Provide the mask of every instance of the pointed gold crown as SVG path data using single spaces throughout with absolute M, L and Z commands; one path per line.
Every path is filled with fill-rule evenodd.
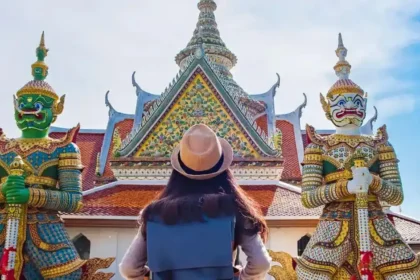
M 364 96 L 364 92 L 362 88 L 361 88 L 349 78 L 351 67 L 350 63 L 345 59 L 347 55 L 347 50 L 344 45 L 341 33 L 339 33 L 338 42 L 338 46 L 335 52 L 339 60 L 334 67 L 335 72 L 339 79 L 337 81 L 329 90 L 327 94 L 327 98 L 331 99 L 334 95 L 338 95 L 346 93 L 355 93 Z
M 47 55 L 48 50 L 45 46 L 44 31 L 41 36 L 40 43 L 36 50 L 37 61 L 31 65 L 32 70 L 32 74 L 34 79 L 26 84 L 17 92 L 16 96 L 19 97 L 26 94 L 37 94 L 49 97 L 55 100 L 53 101 L 58 101 L 59 97 L 54 90 L 48 83 L 44 81 L 48 74 L 48 67 L 45 63 L 44 60 Z

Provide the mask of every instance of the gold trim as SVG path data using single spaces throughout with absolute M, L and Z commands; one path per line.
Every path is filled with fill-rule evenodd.
M 371 184 L 370 187 L 371 191 L 375 193 L 379 191 L 381 187 L 382 183 L 381 178 L 379 176 L 373 175 L 373 179 Z
M 310 262 L 303 258 L 300 258 L 296 261 L 305 268 L 311 270 L 317 270 L 317 272 L 322 274 L 327 275 L 330 277 L 336 273 L 338 269 L 334 264 L 331 264 L 331 266 L 327 265 L 323 265 L 317 264 Z
M 351 195 L 341 199 L 337 200 L 339 202 L 352 202 L 356 201 L 356 195 L 353 194 Z M 378 200 L 377 196 L 373 195 L 368 195 L 367 197 L 367 201 L 369 202 L 373 202 L 378 201 Z
M 79 153 L 61 153 L 59 156 L 60 161 L 62 159 L 81 159 L 81 157 Z
M 53 160 L 48 160 L 50 161 L 45 162 L 39 166 L 38 170 L 38 174 L 42 174 L 44 171 L 50 167 L 55 166 L 53 165 L 58 165 L 58 159 L 51 159 Z
M 46 195 L 45 190 L 41 189 L 33 188 L 29 188 L 30 195 L 29 198 L 28 204 L 32 206 L 33 207 L 38 208 L 43 207 L 46 203 Z
M 49 90 L 44 89 L 37 87 L 28 86 L 21 89 L 16 93 L 16 95 L 18 98 L 24 95 L 36 94 L 48 97 L 54 99 L 55 103 L 59 98 L 58 95 L 55 93 Z
M 372 238 L 375 242 L 382 246 L 385 244 L 384 240 L 380 237 L 375 228 L 372 220 L 369 220 L 369 231 Z
M 276 280 L 281 280 L 285 279 L 292 280 L 297 280 L 297 276 L 296 272 L 293 267 L 293 260 L 292 256 L 284 252 L 275 252 L 271 250 L 267 250 L 271 258 L 272 257 L 273 262 L 279 263 L 282 266 L 274 265 L 273 265 L 268 273 L 270 275 Z
M 304 155 L 304 162 L 321 161 L 322 161 L 322 156 L 321 154 L 317 154 L 309 153 Z
M 41 275 L 46 279 L 58 277 L 67 275 L 75 271 L 80 268 L 87 262 L 86 260 L 82 260 L 79 258 L 76 259 L 64 264 L 58 265 L 48 268 L 41 269 Z
M 35 185 L 37 184 L 49 187 L 56 187 L 58 181 L 55 179 L 54 179 L 47 177 L 31 175 L 25 179 L 25 184 L 30 185 Z M 4 177 L 2 178 L 1 179 L 1 184 L 3 184 L 6 182 L 7 178 L 8 177 Z
M 396 159 L 396 155 L 395 152 L 391 151 L 393 152 L 381 152 L 379 155 L 379 160 L 382 161 L 391 160 Z
M 10 171 L 10 167 L 5 163 L 6 162 L 0 161 L 0 167 L 2 167 L 9 175 Z
M 329 183 L 344 179 L 344 180 L 348 180 L 352 179 L 352 172 L 348 170 L 343 170 L 345 171 L 339 171 L 327 174 L 324 178 L 326 183 Z
M 58 169 L 83 169 L 83 166 L 80 159 L 66 158 L 68 159 L 60 159 L 58 163 Z
M 326 161 L 330 163 L 336 167 L 338 169 L 340 169 L 342 166 L 342 164 L 338 161 L 331 157 L 325 154 L 323 154 L 322 157 L 323 161 Z
M 392 146 L 384 145 L 380 145 L 378 148 L 379 153 L 395 152 L 393 147 Z
M 39 235 L 38 233 L 37 224 L 31 224 L 29 225 L 28 225 L 31 238 L 33 243 L 39 248 L 45 251 L 53 252 L 54 251 L 65 248 L 69 248 L 69 245 L 65 244 L 66 243 L 54 244 L 49 244 L 43 241 Z
M 419 258 L 415 258 L 414 260 L 408 263 L 406 263 L 391 265 L 380 268 L 377 270 L 383 275 L 387 275 L 385 276 L 393 275 L 401 271 L 405 271 L 413 269 L 420 269 L 418 268 L 419 264 Z
M 87 261 L 83 270 L 83 274 L 81 278 L 83 280 L 107 280 L 111 279 L 114 275 L 114 273 L 110 273 L 98 272 L 97 271 L 101 269 L 105 269 L 109 267 L 115 260 L 115 258 L 106 258 L 102 259 L 98 258 L 92 258 L 88 260 Z
M 333 96 L 338 95 L 342 95 L 348 93 L 353 93 L 359 95 L 363 97 L 364 95 L 364 94 L 363 90 L 354 86 L 339 86 L 339 87 L 331 89 L 330 90 L 327 94 L 327 98 L 331 99 Z
M 49 187 L 56 187 L 57 185 L 57 180 L 49 177 L 39 176 L 31 175 L 33 176 L 28 176 L 25 180 L 25 184 L 31 185 L 35 185 L 37 184 Z
M 349 232 L 349 222 L 347 221 L 343 221 L 342 224 L 342 226 L 339 234 L 335 240 L 333 242 L 335 246 L 340 246 L 345 240 L 346 239 Z

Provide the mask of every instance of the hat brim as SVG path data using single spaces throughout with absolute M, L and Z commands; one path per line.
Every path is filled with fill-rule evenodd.
M 174 150 L 171 156 L 171 164 L 174 170 L 175 170 L 184 176 L 191 179 L 196 180 L 204 180 L 213 178 L 222 173 L 228 169 L 232 163 L 233 159 L 233 150 L 230 144 L 226 140 L 222 138 L 218 138 L 221 145 L 223 156 L 223 162 L 219 170 L 215 172 L 206 174 L 194 175 L 186 173 L 181 166 L 178 155 L 180 151 L 180 146 L 178 145 Z

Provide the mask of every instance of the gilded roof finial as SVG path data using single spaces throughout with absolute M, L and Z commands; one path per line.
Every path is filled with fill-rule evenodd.
M 45 63 L 44 60 L 47 55 L 48 51 L 49 50 L 45 47 L 45 43 L 44 32 L 42 32 L 42 33 L 39 46 L 36 48 L 36 52 L 37 60 L 36 62 L 32 64 L 32 74 L 34 78 L 34 80 L 45 80 L 48 74 L 48 67 Z
M 334 67 L 336 74 L 339 78 L 340 79 L 348 79 L 349 77 L 351 66 L 346 60 L 347 52 L 347 50 L 344 45 L 341 33 L 339 33 L 338 40 L 338 46 L 335 52 L 339 60 Z

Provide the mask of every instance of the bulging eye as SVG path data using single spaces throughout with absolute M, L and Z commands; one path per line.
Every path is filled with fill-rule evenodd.
M 361 107 L 362 106 L 362 102 L 359 100 L 357 100 L 354 102 L 356 106 Z
M 34 104 L 34 108 L 37 110 L 42 110 L 43 107 L 41 103 L 38 102 Z
M 343 100 L 340 100 L 338 103 L 339 106 L 343 106 L 347 103 Z
M 25 106 L 25 104 L 24 103 L 20 103 L 19 105 L 19 109 L 23 109 Z

